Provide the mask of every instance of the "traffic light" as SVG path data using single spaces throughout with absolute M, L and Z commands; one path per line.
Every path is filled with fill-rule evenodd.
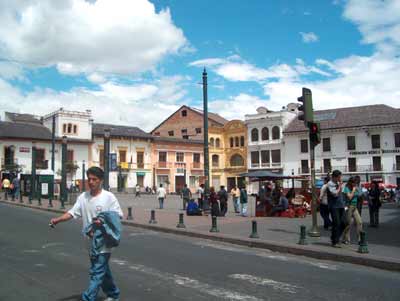
M 305 126 L 309 125 L 307 124 L 314 121 L 313 115 L 312 94 L 311 90 L 303 87 L 302 90 L 302 96 L 298 97 L 298 101 L 303 103 L 298 107 L 299 112 L 298 116 L 298 120 L 304 121 Z
M 309 128 L 309 135 L 311 144 L 315 145 L 314 146 L 319 144 L 321 142 L 320 129 L 320 123 L 319 123 L 312 122 L 308 124 Z

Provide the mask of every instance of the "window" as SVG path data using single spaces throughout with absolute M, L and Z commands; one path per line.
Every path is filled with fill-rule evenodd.
M 280 139 L 280 128 L 278 126 L 274 126 L 272 129 L 272 138 L 273 140 Z
M 400 156 L 396 156 L 396 165 L 395 170 L 400 170 Z
M 63 133 L 67 133 L 67 124 L 63 124 Z
M 356 158 L 348 158 L 348 171 L 351 172 L 356 172 Z
M 127 162 L 126 159 L 126 154 L 127 154 L 126 150 L 119 150 L 119 160 L 120 164 L 122 162 Z
M 306 139 L 302 139 L 300 142 L 301 149 L 301 153 L 308 153 L 308 140 Z
M 73 133 L 76 134 L 77 134 L 77 125 L 73 125 Z
M 99 164 L 101 168 L 104 168 L 104 151 L 105 150 L 101 149 L 99 151 Z
M 251 154 L 251 167 L 259 167 L 260 160 L 259 156 L 259 152 L 257 151 L 252 151 Z
M 174 136 L 174 131 L 172 130 L 173 131 L 168 131 L 168 135 L 170 136 Z
M 272 165 L 280 165 L 281 163 L 281 152 L 278 148 L 278 150 L 271 150 L 271 153 Z
M 38 149 L 37 147 L 36 152 L 36 168 L 41 169 L 47 169 L 45 158 L 45 149 Z M 71 151 L 69 150 L 68 149 L 67 154 Z
M 233 148 L 234 146 L 234 139 L 232 136 L 230 139 L 230 147 Z
M 265 126 L 262 130 L 262 139 L 263 141 L 268 140 L 269 140 L 269 129 L 266 127 Z
M 72 124 L 69 123 L 67 127 L 67 133 L 72 133 Z
M 198 163 L 200 163 L 200 153 L 193 153 L 193 162 Z
M 212 167 L 219 167 L 219 156 L 217 155 L 212 155 Z
M 214 138 L 210 138 L 210 143 L 209 141 L 210 145 L 210 146 L 214 147 Z
M 74 160 L 74 151 L 72 150 L 67 150 L 67 162 L 73 162 Z
M 184 153 L 182 152 L 177 152 L 176 155 L 176 162 L 184 162 Z
M 240 146 L 243 147 L 244 147 L 244 140 L 245 142 L 244 136 L 241 136 L 240 139 Z
M 202 129 L 200 128 L 196 128 L 195 130 L 196 134 L 200 134 L 202 131 Z
M 252 128 L 251 135 L 251 141 L 253 142 L 257 142 L 259 140 L 258 137 L 258 129 L 254 128 L 253 130 Z
M 137 168 L 142 168 L 143 170 L 144 166 L 144 152 L 137 152 Z
M 372 148 L 375 149 L 380 148 L 380 135 L 371 135 L 371 140 Z
M 159 152 L 159 157 L 158 161 L 161 162 L 167 162 L 167 152 Z
M 355 136 L 347 136 L 347 150 L 356 150 L 356 143 Z
M 308 160 L 301 160 L 301 173 L 309 173 L 309 171 Z
M 261 162 L 263 167 L 265 166 L 269 166 L 270 164 L 270 151 L 268 150 L 262 150 L 261 153 Z
M 235 146 L 238 147 L 239 147 L 239 137 L 235 137 Z
M 395 133 L 394 136 L 395 143 L 395 147 L 400 147 L 400 133 Z
M 322 140 L 323 152 L 329 152 L 331 151 L 331 147 L 330 138 L 323 138 Z
M 187 129 L 182 129 L 181 131 L 182 135 L 187 135 Z
M 377 156 L 375 157 L 373 157 L 373 171 L 381 171 L 382 169 L 381 161 L 381 157 Z
M 186 117 L 187 115 L 187 110 L 182 110 L 181 113 L 182 117 Z
M 154 136 L 160 136 L 160 132 L 156 132 L 155 131 Z
M 244 160 L 242 156 L 238 154 L 236 154 L 232 156 L 230 160 L 230 165 L 234 167 L 237 166 L 244 166 Z
M 331 172 L 332 167 L 331 166 L 331 159 L 324 159 L 323 162 L 324 173 L 328 173 Z
M 218 149 L 220 146 L 220 139 L 218 138 L 217 137 L 215 141 L 215 145 Z

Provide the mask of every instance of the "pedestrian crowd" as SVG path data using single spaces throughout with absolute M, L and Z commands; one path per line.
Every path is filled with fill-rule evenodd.
M 20 195 L 20 182 L 16 174 L 10 174 L 10 178 L 6 177 L 3 178 L 1 182 L 1 187 L 3 191 L 5 199 L 8 199 L 8 196 L 11 196 L 12 201 L 15 201 L 15 199 L 19 199 Z

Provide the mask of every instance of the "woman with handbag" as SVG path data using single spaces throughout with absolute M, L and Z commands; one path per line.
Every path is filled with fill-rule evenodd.
M 362 230 L 362 220 L 359 212 L 357 206 L 359 194 L 359 191 L 357 187 L 353 177 L 351 176 L 343 190 L 344 195 L 346 200 L 346 205 L 347 209 L 345 214 L 346 218 L 346 226 L 343 232 L 343 239 L 342 243 L 346 244 L 350 244 L 350 231 L 353 217 L 357 227 L 358 239 L 359 242 L 360 238 L 360 233 Z

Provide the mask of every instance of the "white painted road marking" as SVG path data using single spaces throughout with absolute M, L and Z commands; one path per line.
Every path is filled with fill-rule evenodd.
M 168 281 L 176 284 L 180 286 L 196 290 L 201 293 L 222 299 L 231 300 L 256 301 L 269 300 L 267 299 L 261 299 L 254 296 L 243 294 L 238 292 L 225 289 L 221 287 L 214 286 L 209 284 L 200 282 L 199 280 L 193 279 L 188 277 L 161 271 L 153 268 L 147 267 L 143 265 L 137 264 L 129 264 L 129 269 L 162 279 L 164 281 Z M 127 264 L 127 262 L 123 260 L 117 259 L 111 259 L 111 261 L 117 264 L 122 266 Z
M 228 276 L 231 277 L 229 278 L 247 281 L 253 284 L 264 286 L 272 287 L 275 290 L 293 294 L 297 293 L 298 286 L 292 285 L 288 283 L 281 282 L 266 278 L 257 277 L 252 275 L 244 274 L 233 274 Z
M 56 242 L 52 243 L 48 243 L 43 245 L 42 248 L 45 249 L 45 248 L 59 246 L 64 245 L 64 243 L 60 242 Z

